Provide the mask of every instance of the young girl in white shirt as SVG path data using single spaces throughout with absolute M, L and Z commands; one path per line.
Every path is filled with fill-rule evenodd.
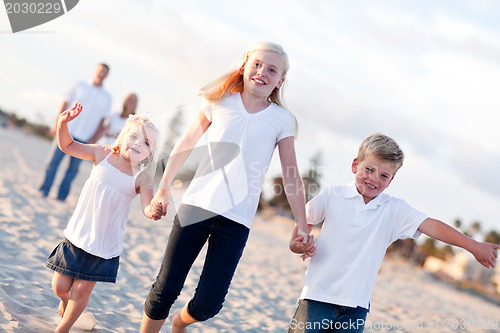
M 208 250 L 200 280 L 194 296 L 184 308 L 173 315 L 172 332 L 184 332 L 187 326 L 197 321 L 204 321 L 214 316 L 220 311 L 236 268 L 242 254 L 257 207 L 263 180 L 274 151 L 278 147 L 283 175 L 284 188 L 299 230 L 307 240 L 308 233 L 305 218 L 305 199 L 302 181 L 298 172 L 294 146 L 295 118 L 283 105 L 281 93 L 288 67 L 288 58 L 281 46 L 271 43 L 260 43 L 247 50 L 239 67 L 202 89 L 201 94 L 204 100 L 198 115 L 173 150 L 167 163 L 163 179 L 154 199 L 162 202 L 165 215 L 168 202 L 168 185 L 173 179 L 201 136 L 207 131 L 207 152 L 184 196 L 175 218 L 160 272 L 146 300 L 141 332 L 159 332 L 183 286 L 186 277 L 194 261 L 208 239 Z
M 87 306 L 91 293 L 97 281 L 115 283 L 119 262 L 119 256 L 122 251 L 122 238 L 133 198 L 139 193 L 143 210 L 146 217 L 156 220 L 161 219 L 162 205 L 158 202 L 152 202 L 153 194 L 152 178 L 146 168 L 151 164 L 159 138 L 159 132 L 152 122 L 140 116 L 131 116 L 112 147 L 75 142 L 69 133 L 67 123 L 76 118 L 83 110 L 79 103 L 59 115 L 57 127 L 57 138 L 60 149 L 67 154 L 79 158 L 94 161 L 94 167 L 83 188 L 74 212 L 64 232 L 64 238 L 48 258 L 47 267 L 54 270 L 52 285 L 54 293 L 61 299 L 59 310 L 62 320 L 56 328 L 56 332 L 68 332 Z

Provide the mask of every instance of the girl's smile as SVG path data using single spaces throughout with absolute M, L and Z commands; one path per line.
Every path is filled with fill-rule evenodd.
M 253 81 L 257 83 L 257 84 L 266 85 L 267 83 L 261 79 L 259 78 L 253 78 Z
M 137 165 L 146 159 L 150 157 L 152 149 L 151 146 L 150 137 L 153 137 L 151 132 L 148 136 L 148 129 L 142 126 L 138 126 L 131 128 L 124 138 L 123 143 L 120 150 L 121 155 L 126 159 L 131 161 L 133 165 Z
M 284 80 L 283 76 L 283 56 L 275 52 L 258 50 L 252 53 L 251 53 L 245 65 L 241 70 L 241 74 L 243 74 L 244 90 L 250 90 L 252 93 L 263 96 L 267 98 L 275 88 L 280 88 Z

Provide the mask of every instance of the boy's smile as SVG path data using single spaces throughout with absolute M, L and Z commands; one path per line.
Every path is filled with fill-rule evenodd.
M 372 200 L 386 189 L 391 182 L 396 172 L 396 165 L 392 162 L 383 160 L 369 154 L 363 161 L 359 162 L 357 158 L 352 162 L 352 171 L 355 175 L 355 184 L 359 193 L 361 194 L 364 200 L 365 204 Z

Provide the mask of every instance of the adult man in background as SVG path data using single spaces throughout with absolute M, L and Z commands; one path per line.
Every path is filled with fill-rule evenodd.
M 82 81 L 77 82 L 65 96 L 65 99 L 56 117 L 56 125 L 59 114 L 67 109 L 76 102 L 83 105 L 83 111 L 80 116 L 68 124 L 69 131 L 75 141 L 86 143 L 94 143 L 98 140 L 101 133 L 101 129 L 104 125 L 104 120 L 109 116 L 111 109 L 111 95 L 103 88 L 103 83 L 109 72 L 109 66 L 101 62 L 96 68 L 93 79 L 90 83 Z M 51 157 L 47 166 L 44 180 L 39 190 L 43 197 L 47 197 L 53 184 L 56 173 L 60 163 L 66 154 L 61 151 L 58 146 L 56 140 L 54 140 Z M 57 196 L 57 200 L 64 201 L 70 192 L 71 184 L 77 174 L 81 160 L 74 157 L 70 157 L 70 161 L 64 177 L 60 184 Z

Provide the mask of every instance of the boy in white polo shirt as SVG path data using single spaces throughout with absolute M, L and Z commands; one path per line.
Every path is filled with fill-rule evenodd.
M 340 332 L 362 332 L 370 304 L 370 294 L 385 253 L 390 244 L 399 239 L 408 238 L 416 238 L 422 233 L 451 245 L 462 247 L 473 254 L 478 261 L 487 268 L 494 267 L 499 244 L 477 242 L 441 221 L 432 218 L 408 205 L 405 201 L 382 193 L 390 184 L 398 170 L 403 164 L 404 154 L 394 140 L 382 134 L 374 134 L 363 141 L 352 164 L 352 171 L 355 175 L 354 185 L 328 187 L 323 190 L 306 205 L 307 220 L 310 230 L 313 225 L 324 222 L 315 247 L 311 239 L 306 246 L 301 242 L 303 238 L 294 231 L 289 245 L 293 253 L 303 253 L 303 258 L 312 257 L 305 276 L 305 283 L 296 312 L 290 323 L 288 332 L 329 332 L 334 329 Z

